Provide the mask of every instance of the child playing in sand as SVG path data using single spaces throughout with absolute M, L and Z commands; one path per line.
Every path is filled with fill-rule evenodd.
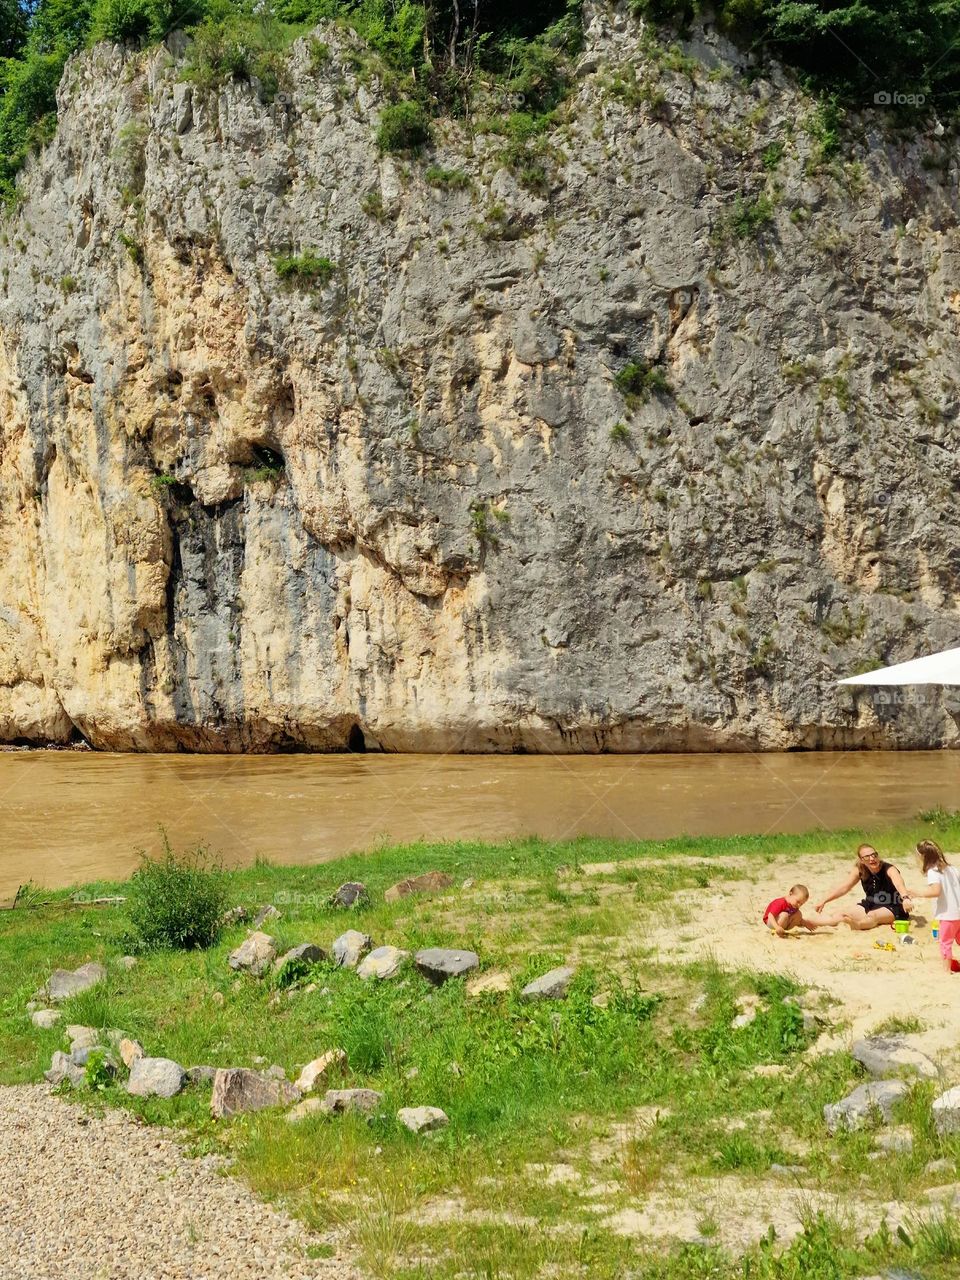
M 939 944 L 944 969 L 948 972 L 960 969 L 953 957 L 953 945 L 960 937 L 960 871 L 948 863 L 939 845 L 931 840 L 922 840 L 916 846 L 922 869 L 926 876 L 927 888 L 910 893 L 910 897 L 936 898 L 936 915 L 939 921 Z
M 809 900 L 809 891 L 805 885 L 797 884 L 792 886 L 785 897 L 776 898 L 767 905 L 762 922 L 780 937 L 785 937 L 789 929 L 802 928 L 812 931 L 828 925 L 827 921 L 819 922 L 805 919 L 800 908 Z

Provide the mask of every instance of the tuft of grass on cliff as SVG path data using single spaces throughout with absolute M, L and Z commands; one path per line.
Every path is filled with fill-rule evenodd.
M 310 940 L 325 946 L 351 926 L 409 951 L 434 944 L 476 949 L 483 970 L 509 974 L 509 990 L 471 998 L 460 981 L 435 989 L 411 969 L 396 981 L 368 984 L 324 962 L 307 975 L 316 988 L 288 993 L 274 980 L 235 976 L 226 960 L 247 929 L 233 926 L 209 950 L 147 950 L 129 973 L 114 963 L 132 942 L 126 909 L 72 904 L 70 893 L 26 894 L 24 907 L 0 915 L 0 1080 L 36 1080 L 63 1039 L 61 1030 L 36 1031 L 24 1006 L 52 969 L 98 958 L 108 965 L 108 982 L 64 1005 L 64 1021 L 121 1028 L 141 1040 L 148 1053 L 194 1064 L 251 1066 L 279 1063 L 293 1079 L 300 1065 L 336 1046 L 348 1054 L 346 1085 L 380 1089 L 386 1102 L 375 1119 L 312 1117 L 296 1127 L 275 1111 L 213 1122 L 207 1089 L 188 1089 L 170 1101 L 130 1099 L 117 1084 L 97 1093 L 97 1103 L 122 1106 L 180 1129 L 191 1151 L 223 1153 L 259 1193 L 286 1206 L 317 1230 L 336 1232 L 370 1275 L 388 1280 L 452 1280 L 455 1275 L 637 1277 L 641 1280 L 843 1280 L 898 1265 L 937 1280 L 952 1274 L 955 1226 L 884 1235 L 880 1205 L 894 1196 L 921 1205 L 931 1159 L 960 1161 L 960 1137 L 939 1138 L 930 1123 L 930 1086 L 914 1089 L 897 1118 L 914 1133 L 914 1151 L 876 1154 L 873 1132 L 828 1137 L 821 1109 L 859 1083 L 860 1070 L 845 1051 L 811 1058 L 796 984 L 784 973 L 725 972 L 713 963 L 673 964 L 662 959 L 647 939 L 664 921 L 697 930 L 702 903 L 734 880 L 755 879 L 763 898 L 765 862 L 784 855 L 852 849 L 865 833 L 844 832 L 643 842 L 518 840 L 496 845 L 469 842 L 385 848 L 314 867 L 278 867 L 265 862 L 224 875 L 228 902 L 253 908 L 272 902 L 283 916 L 264 925 L 282 948 Z M 743 1249 L 721 1244 L 728 1211 L 753 1217 L 786 1193 L 772 1166 L 795 1166 L 811 1210 L 798 1241 L 767 1240 Z M 618 1230 L 654 1197 L 663 1214 L 694 1203 L 697 1229 L 686 1246 Z M 894 853 L 934 830 L 947 846 L 960 841 L 958 816 L 940 813 L 871 838 Z M 524 981 L 571 959 L 578 971 L 567 1000 L 529 1004 L 518 997 Z M 428 869 L 450 872 L 455 885 L 433 897 L 383 901 L 388 885 Z M 400 1105 L 443 1106 L 451 1124 L 436 1135 L 414 1138 L 393 1118 Z M 339 883 L 358 878 L 370 888 L 369 906 L 336 911 L 328 899 Z M 841 1220 L 850 1205 L 876 1204 L 875 1234 L 864 1239 Z M 730 1025 L 744 996 L 760 1003 L 757 1020 L 735 1031 Z M 831 1213 L 817 1215 L 820 1193 L 829 1194 Z M 87 897 L 124 887 L 98 883 Z

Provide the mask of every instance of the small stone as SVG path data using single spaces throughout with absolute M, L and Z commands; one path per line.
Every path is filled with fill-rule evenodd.
M 769 1172 L 772 1176 L 787 1179 L 793 1179 L 804 1174 L 805 1170 L 802 1166 L 792 1165 L 785 1165 L 774 1163 L 769 1166 Z
M 265 1074 L 270 1077 L 279 1080 L 285 1081 L 287 1078 L 285 1069 L 280 1064 L 271 1064 L 266 1070 Z
M 298 1101 L 300 1097 L 299 1090 L 287 1081 L 268 1076 L 245 1068 L 219 1069 L 214 1076 L 211 1103 L 211 1112 L 215 1118 L 222 1118 L 241 1112 L 257 1111 Z
M 956 1162 L 947 1158 L 940 1158 L 931 1161 L 926 1164 L 924 1168 L 925 1175 L 934 1176 L 938 1176 L 945 1173 L 949 1174 L 954 1172 L 956 1168 Z
M 38 1010 L 42 1007 L 41 1003 L 37 1000 L 31 1000 L 26 1003 L 25 1009 L 28 1013 L 32 1013 Z
M 59 1010 L 51 1009 L 38 1009 L 31 1014 L 31 1022 L 37 1029 L 48 1030 L 55 1026 L 62 1018 L 62 1014 Z
M 372 951 L 361 961 L 356 970 L 358 977 L 365 980 L 370 978 L 381 979 L 387 979 L 395 977 L 400 971 L 404 963 L 409 957 L 410 952 L 391 946 L 381 946 Z
M 414 1080 L 418 1078 L 420 1073 L 418 1067 L 410 1067 L 404 1074 L 406 1080 Z
M 346 968 L 356 968 L 360 961 L 370 950 L 372 946 L 372 939 L 367 935 L 357 930 L 348 930 L 339 936 L 334 942 L 332 948 L 333 957 L 337 965 Z
M 79 1049 L 93 1047 L 100 1044 L 102 1037 L 99 1029 L 79 1024 L 69 1024 L 65 1029 L 65 1034 L 70 1043 L 71 1051 L 75 1051 Z
M 473 997 L 494 993 L 503 993 L 510 990 L 512 983 L 510 974 L 503 971 L 493 971 L 476 976 L 467 981 L 466 992 L 468 996 Z
M 377 1091 L 365 1088 L 328 1090 L 321 1101 L 321 1110 L 326 1114 L 340 1114 L 350 1111 L 372 1113 L 383 1103 L 384 1095 Z
M 308 1093 L 314 1090 L 318 1083 L 326 1082 L 331 1076 L 344 1073 L 347 1068 L 347 1054 L 341 1049 L 331 1049 L 304 1066 L 296 1082 L 296 1086 L 304 1093 Z
M 100 1046 L 83 1046 L 73 1049 L 70 1054 L 70 1060 L 76 1066 L 85 1068 L 91 1054 L 97 1050 Z
M 252 923 L 252 929 L 257 932 L 265 922 L 281 918 L 281 913 L 276 907 L 271 904 L 267 904 L 260 907 L 254 917 Z
M 756 1020 L 757 1014 L 757 1009 L 748 1009 L 734 1017 L 730 1025 L 732 1029 L 740 1029 L 749 1025 Z
M 897 1152 L 906 1153 L 912 1151 L 914 1143 L 912 1131 L 905 1126 L 899 1126 L 880 1133 L 876 1137 L 876 1145 L 882 1153 L 892 1153 Z
M 84 1069 L 72 1062 L 70 1055 L 57 1050 L 53 1055 L 50 1068 L 44 1072 L 45 1078 L 54 1088 L 66 1080 L 74 1087 L 84 1084 L 86 1078 Z
M 693 1013 L 699 1013 L 706 1005 L 708 1001 L 708 997 L 706 993 L 701 993 L 693 1000 L 690 1006 L 690 1011 Z
M 120 1039 L 118 1050 L 121 1060 L 129 1071 L 135 1062 L 145 1056 L 142 1045 L 138 1041 L 128 1038 Z
M 249 913 L 245 907 L 238 905 L 226 910 L 222 917 L 222 923 L 225 928 L 233 927 L 239 924 L 245 923 L 249 917 Z
M 191 1085 L 202 1086 L 212 1085 L 217 1072 L 217 1068 L 206 1065 L 195 1065 L 187 1069 L 186 1074 L 186 1083 Z
M 465 891 L 467 891 L 473 888 L 475 884 L 475 878 L 469 877 L 463 881 L 461 888 Z
M 288 1123 L 295 1124 L 300 1122 L 312 1115 L 323 1111 L 323 1100 L 318 1097 L 309 1097 L 300 1102 L 289 1111 L 285 1117 Z
M 125 971 L 131 971 L 137 966 L 138 962 L 137 957 L 130 955 L 124 955 L 119 957 L 116 963 L 117 967 Z
M 416 952 L 414 959 L 415 968 L 434 985 L 440 985 L 452 978 L 461 976 L 479 967 L 479 957 L 472 951 L 437 948 L 429 948 Z
M 773 1077 L 788 1073 L 789 1067 L 785 1064 L 777 1063 L 775 1064 L 758 1064 L 750 1068 L 749 1074 L 761 1077 Z
M 214 991 L 211 995 L 211 1002 L 219 1006 L 223 1006 L 225 1003 L 225 996 L 223 992 L 219 991 Z
M 105 979 L 108 974 L 104 966 L 96 962 L 90 962 L 73 971 L 57 969 L 51 975 L 41 996 L 45 994 L 51 1003 L 59 1003 L 93 987 Z
M 609 1007 L 611 996 L 610 992 L 602 992 L 595 995 L 591 998 L 591 1005 L 596 1008 L 605 1009 Z
M 875 1117 L 884 1123 L 890 1120 L 894 1103 L 906 1094 L 908 1087 L 902 1080 L 870 1081 L 860 1086 L 845 1098 L 834 1104 L 824 1106 L 823 1114 L 828 1129 L 832 1134 L 844 1129 L 851 1130 L 862 1128 L 868 1121 Z
M 384 895 L 384 902 L 391 903 L 408 896 L 437 892 L 452 886 L 454 882 L 451 875 L 437 871 L 433 871 L 414 877 L 408 878 L 388 888 Z
M 312 943 L 301 943 L 287 951 L 274 962 L 274 969 L 281 980 L 294 977 L 305 972 L 309 967 L 322 961 L 326 958 L 325 953 L 320 947 Z
M 155 1096 L 166 1098 L 172 1097 L 180 1091 L 183 1086 L 185 1075 L 184 1069 L 177 1063 L 169 1059 L 161 1058 L 142 1057 L 133 1060 L 126 1088 L 131 1095 L 144 1097 Z
M 242 944 L 229 955 L 228 962 L 233 970 L 244 970 L 256 976 L 262 976 L 270 967 L 276 957 L 275 939 L 263 932 L 252 932 Z
M 571 967 L 559 967 L 543 975 L 526 985 L 521 992 L 521 997 L 526 1000 L 549 999 L 560 999 L 566 996 L 575 973 L 575 969 Z
M 935 1079 L 940 1075 L 937 1066 L 926 1054 L 909 1043 L 905 1036 L 897 1035 L 878 1035 L 859 1040 L 852 1045 L 851 1054 L 873 1077 L 886 1077 L 898 1075 L 916 1075 L 926 1079 Z
M 934 1100 L 932 1104 L 932 1113 L 937 1131 L 941 1134 L 948 1134 L 960 1131 L 960 1085 L 947 1090 Z
M 330 905 L 339 908 L 356 908 L 366 905 L 369 901 L 369 896 L 365 885 L 360 882 L 348 882 L 341 885 L 330 898 Z
M 413 1133 L 419 1133 L 435 1131 L 445 1127 L 449 1122 L 449 1118 L 442 1109 L 431 1106 L 401 1108 L 397 1113 L 397 1118 L 401 1124 Z
M 932 1203 L 951 1206 L 955 1205 L 960 1197 L 960 1183 L 953 1182 L 949 1184 L 926 1189 L 923 1193 L 924 1197 Z
M 452 1061 L 448 1066 L 449 1072 L 456 1077 L 461 1077 L 463 1073 L 462 1068 L 458 1062 Z

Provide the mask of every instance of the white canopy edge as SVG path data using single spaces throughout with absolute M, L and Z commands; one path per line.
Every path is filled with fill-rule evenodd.
M 960 647 L 843 679 L 837 683 L 844 685 L 876 686 L 881 685 L 893 686 L 921 684 L 960 685 Z

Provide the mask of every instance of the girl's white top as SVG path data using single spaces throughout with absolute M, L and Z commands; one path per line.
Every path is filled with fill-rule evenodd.
M 942 870 L 932 869 L 927 872 L 927 883 L 939 886 L 939 895 L 936 902 L 936 915 L 939 920 L 960 920 L 960 870 L 951 865 L 947 865 Z

